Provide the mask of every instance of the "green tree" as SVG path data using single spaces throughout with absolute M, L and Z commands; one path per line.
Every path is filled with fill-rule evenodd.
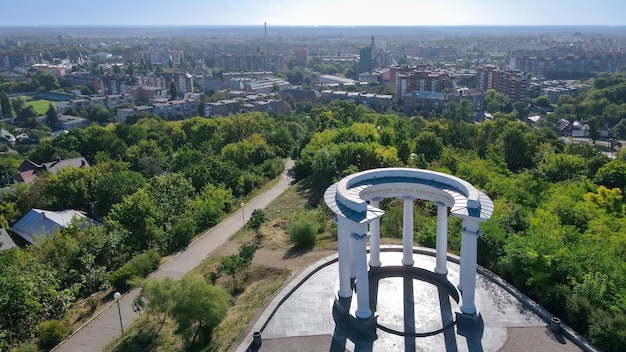
M 171 80 L 170 85 L 170 99 L 173 100 L 178 99 L 178 90 L 175 82 Z
M 523 101 L 518 101 L 514 103 L 513 104 L 514 111 L 517 119 L 522 121 L 526 119 L 529 115 L 530 111 L 530 109 L 527 102 Z
M 94 188 L 94 197 L 97 201 L 96 206 L 96 213 L 101 216 L 107 215 L 113 205 L 121 202 L 124 196 L 130 195 L 134 193 L 138 190 L 145 184 L 145 180 L 140 173 L 132 171 L 121 171 L 117 172 L 113 172 L 105 175 L 98 180 Z
M 519 123 L 512 122 L 507 125 L 501 136 L 504 158 L 508 169 L 514 172 L 520 171 L 523 169 L 528 169 L 533 168 L 536 145 L 535 139 L 526 126 Z
M 437 134 L 431 131 L 422 131 L 417 137 L 415 141 L 415 154 L 422 154 L 427 162 L 432 162 L 440 157 L 444 147 L 442 140 Z
M 19 114 L 25 107 L 25 100 L 21 97 L 14 97 L 16 98 L 11 98 L 10 100 L 13 112 L 16 114 Z
M 551 102 L 549 98 L 545 96 L 540 96 L 538 97 L 533 99 L 532 102 L 533 105 L 542 108 L 550 108 L 551 106 Z
M 251 214 L 251 216 L 246 225 L 247 227 L 251 229 L 255 232 L 257 236 L 260 236 L 260 228 L 262 224 L 269 220 L 265 213 L 260 209 L 254 209 Z
M 140 294 L 135 298 L 134 303 L 148 314 L 157 317 L 157 324 L 151 329 L 150 333 L 151 337 L 155 337 L 158 334 L 165 323 L 176 298 L 178 298 L 172 294 L 177 283 L 172 279 L 168 277 L 162 279 L 147 278 L 137 284 L 141 289 Z
M 225 274 L 231 277 L 233 284 L 233 292 L 237 292 L 240 288 L 240 283 L 237 279 L 238 275 L 246 270 L 251 264 L 256 248 L 250 245 L 245 245 L 239 248 L 239 253 L 223 257 L 217 269 L 218 277 Z
M 157 209 L 149 195 L 143 188 L 131 195 L 124 197 L 122 202 L 113 205 L 105 222 L 110 229 L 122 232 L 122 242 L 131 253 L 139 253 L 149 249 L 155 248 L 164 252 L 167 247 L 167 240 L 166 235 L 158 225 L 157 221 L 160 215 Z
M 55 209 L 69 209 L 88 210 L 90 201 L 95 200 L 94 195 L 95 187 L 102 175 L 99 169 L 94 167 L 84 167 L 78 168 L 72 167 L 68 167 L 61 170 L 55 175 L 50 175 L 44 191 L 45 194 L 49 196 L 53 203 Z
M 624 190 L 626 186 L 626 162 L 619 160 L 613 160 L 608 163 L 602 166 L 598 171 L 595 176 L 595 182 L 599 185 L 605 186 L 610 189 L 614 188 L 618 188 Z
M 23 124 L 28 123 L 32 123 L 37 116 L 37 113 L 33 107 L 34 106 L 28 106 L 20 110 L 16 117 L 16 120 Z
M 572 180 L 585 174 L 586 170 L 586 162 L 584 158 L 576 155 L 550 153 L 545 155 L 542 161 L 538 166 L 539 172 L 545 176 L 548 181 L 554 183 L 568 180 Z
M 38 90 L 50 91 L 56 89 L 60 88 L 60 85 L 56 76 L 52 74 L 46 72 L 42 70 L 37 70 L 33 77 L 33 81 L 39 83 Z
M 58 118 L 58 115 L 56 110 L 50 101 L 49 106 L 46 112 L 46 122 L 51 125 L 53 125 L 57 122 Z
M 488 89 L 485 95 L 485 110 L 493 114 L 494 113 L 499 112 L 506 113 L 510 113 L 512 110 L 511 102 L 509 97 L 503 94 L 499 93 L 493 89 Z
M 1 110 L 3 116 L 12 116 L 12 109 L 10 101 L 7 95 L 4 91 L 0 90 L 0 112 Z
M 195 278 L 186 276 L 177 282 L 172 291 L 173 302 L 169 312 L 171 317 L 176 323 L 177 327 L 176 332 L 186 338 L 190 349 L 195 345 L 196 340 L 203 343 L 209 340 L 213 329 L 219 324 L 224 317 L 229 305 L 229 295 L 221 288 L 210 284 L 202 278 Z

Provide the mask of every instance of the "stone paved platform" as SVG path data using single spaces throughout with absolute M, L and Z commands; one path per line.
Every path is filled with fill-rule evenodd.
M 362 350 L 385 351 L 540 351 L 581 351 L 573 342 L 561 336 L 549 338 L 550 331 L 547 323 L 513 295 L 483 275 L 478 274 L 475 304 L 483 320 L 469 333 L 454 325 L 432 336 L 422 337 L 403 337 L 377 329 L 378 338 L 368 347 L 356 347 L 354 342 L 344 338 L 332 317 L 332 309 L 338 287 L 338 266 L 335 255 L 314 264 L 281 290 L 253 324 L 250 331 L 260 331 L 263 342 L 260 351 L 349 351 Z M 459 304 L 439 287 L 428 282 L 400 277 L 378 279 L 378 296 L 376 302 L 378 324 L 397 331 L 422 333 L 435 331 L 443 327 L 445 322 L 455 319 L 455 313 L 459 311 Z M 414 254 L 415 266 L 432 271 L 435 265 L 435 257 L 428 254 Z M 382 266 L 401 265 L 402 252 L 381 252 Z M 447 280 L 456 286 L 459 280 L 459 265 L 449 260 Z M 252 342 L 252 333 L 250 332 L 233 351 L 246 351 Z M 355 310 L 356 299 L 352 298 L 351 312 Z M 532 348 L 525 349 L 525 342 Z M 521 330 L 517 328 L 533 328 Z M 294 348 L 300 344 L 301 348 Z

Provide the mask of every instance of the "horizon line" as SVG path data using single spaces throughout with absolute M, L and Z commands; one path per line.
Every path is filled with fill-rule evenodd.
M 268 26 L 277 27 L 289 27 L 312 28 L 328 27 L 335 28 L 379 27 L 389 27 L 393 28 L 404 27 L 626 27 L 626 24 L 449 24 L 425 25 L 413 24 L 409 25 L 367 24 L 326 24 L 322 25 L 302 24 L 273 24 L 267 23 Z M 33 24 L 31 25 L 0 25 L 0 28 L 25 28 L 60 27 L 155 27 L 264 27 L 265 24 L 165 24 Z

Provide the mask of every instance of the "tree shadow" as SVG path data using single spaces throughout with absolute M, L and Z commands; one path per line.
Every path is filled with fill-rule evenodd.
M 159 343 L 156 341 L 158 337 L 148 332 L 139 329 L 136 333 L 125 338 L 123 340 L 120 344 L 113 349 L 114 352 L 123 352 L 146 351 L 156 351 L 159 347 Z
M 296 246 L 291 248 L 283 255 L 283 259 L 290 259 L 302 256 L 303 255 L 310 251 L 311 251 L 314 246 Z
M 324 196 L 325 189 L 318 189 L 314 187 L 311 177 L 307 177 L 296 184 L 296 191 L 302 196 L 307 199 L 307 206 L 314 208 L 318 206 L 323 199 L 323 194 Z

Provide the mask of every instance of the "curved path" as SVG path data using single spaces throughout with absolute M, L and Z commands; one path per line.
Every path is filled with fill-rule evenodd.
M 263 209 L 281 194 L 288 189 L 293 180 L 289 171 L 293 166 L 293 161 L 289 158 L 285 165 L 285 170 L 277 184 L 248 203 L 242 210 L 236 212 L 205 233 L 199 238 L 149 276 L 159 278 L 169 277 L 174 279 L 178 279 L 201 263 L 207 256 L 224 243 L 243 226 L 244 220 L 247 221 L 253 209 Z M 120 318 L 114 303 L 80 328 L 60 345 L 52 350 L 58 352 L 99 352 L 114 338 L 120 335 Z M 120 298 L 121 319 L 124 327 L 130 326 L 139 315 L 133 312 L 132 305 L 134 299 L 139 293 L 140 289 L 134 289 Z

